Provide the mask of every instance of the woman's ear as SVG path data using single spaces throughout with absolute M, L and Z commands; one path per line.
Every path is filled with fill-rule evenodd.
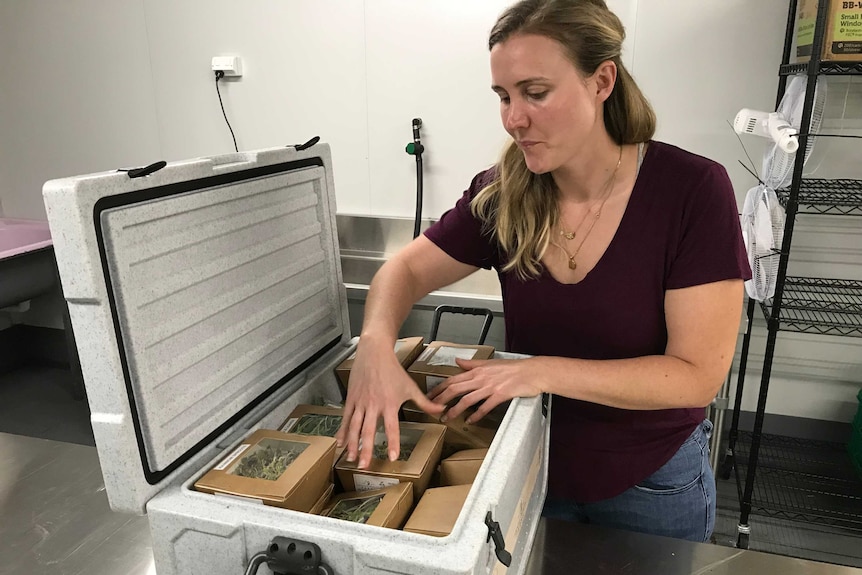
M 617 77 L 617 66 L 612 60 L 608 60 L 601 63 L 597 68 L 593 75 L 595 81 L 597 99 L 601 102 L 607 101 L 614 88 Z

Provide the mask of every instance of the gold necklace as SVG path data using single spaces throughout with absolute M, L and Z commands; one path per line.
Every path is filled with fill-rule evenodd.
M 621 163 L 622 151 L 622 146 L 620 146 L 620 153 L 617 165 L 609 181 L 609 184 L 602 200 L 589 226 L 580 243 L 572 254 L 561 244 L 554 242 L 553 243 L 562 250 L 567 258 L 569 270 L 577 270 L 577 266 L 575 259 L 595 225 L 600 217 L 603 208 L 613 189 L 617 173 Z M 574 231 L 571 236 L 574 237 Z
M 595 201 L 588 209 L 572 232 L 568 232 L 564 229 L 562 219 L 560 222 L 560 235 L 570 241 L 574 239 L 578 230 L 580 229 L 595 204 Z M 615 178 L 617 172 L 621 164 L 622 154 L 622 146 L 621 144 L 619 153 L 618 162 L 608 182 Z
M 567 232 L 564 228 L 561 220 L 560 227 L 560 235 L 566 239 L 570 241 L 574 239 L 578 230 L 580 229 L 587 217 L 591 211 L 593 206 L 591 205 L 579 222 L 575 229 L 571 232 Z

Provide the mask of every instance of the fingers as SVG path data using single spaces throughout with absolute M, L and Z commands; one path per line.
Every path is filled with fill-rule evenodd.
M 484 399 L 486 400 L 464 421 L 468 424 L 473 424 L 479 421 L 505 400 L 501 397 L 495 395 L 491 395 Z
M 455 358 L 456 363 L 463 369 L 468 370 L 485 365 L 494 360 L 470 360 L 458 358 Z
M 459 417 L 466 409 L 487 398 L 493 393 L 489 388 L 480 388 L 463 396 L 460 401 L 449 409 L 441 419 L 442 422 Z M 478 418 L 471 416 L 471 420 L 478 420 Z
M 452 376 L 432 390 L 433 400 L 436 404 L 447 405 L 453 400 L 482 386 L 481 380 L 474 377 L 469 371 L 468 372 Z
M 346 461 L 351 462 L 356 461 L 359 449 L 359 435 L 363 425 L 364 419 L 364 413 L 358 409 L 354 409 L 349 419 L 349 426 L 347 430 L 347 451 Z M 343 427 L 348 419 L 346 414 L 341 425 Z
M 466 371 L 449 377 L 428 393 L 427 397 L 437 403 L 443 404 L 447 404 L 455 398 L 483 385 L 475 380 L 479 377 L 478 381 L 487 380 L 488 370 L 480 370 L 479 372 L 471 371 L 484 367 L 491 367 L 498 364 L 499 360 L 464 360 L 456 357 L 457 364 Z
M 451 376 L 445 379 L 434 387 L 432 390 L 427 393 L 426 397 L 433 401 L 450 386 L 453 382 L 457 383 L 459 375 L 461 378 L 463 374 L 460 374 L 455 376 Z
M 373 455 L 378 416 L 376 414 L 372 417 L 368 411 L 361 426 L 361 449 L 359 452 L 359 461 L 357 465 L 358 470 L 367 468 Z
M 415 392 L 411 397 L 412 401 L 421 409 L 430 415 L 439 416 L 446 408 L 445 404 L 434 402 L 424 395 L 417 387 Z
M 396 461 L 398 458 L 400 450 L 400 430 L 398 416 L 397 412 L 394 413 L 388 412 L 384 414 L 384 425 L 388 449 L 388 456 L 390 461 Z
M 351 418 L 354 412 L 354 406 L 349 400 L 344 407 L 342 415 L 342 421 L 338 431 L 335 436 L 337 446 L 340 448 L 346 444 Z

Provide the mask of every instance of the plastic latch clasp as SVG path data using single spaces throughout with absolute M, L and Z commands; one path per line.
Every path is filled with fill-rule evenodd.
M 488 511 L 485 518 L 485 523 L 488 528 L 489 532 L 486 542 L 493 540 L 495 548 L 495 553 L 497 558 L 504 566 L 509 567 L 512 559 L 511 553 L 505 550 L 505 542 L 498 522 L 493 519 L 491 511 Z
M 126 173 L 130 179 L 145 177 L 160 170 L 166 166 L 167 162 L 162 160 L 155 162 L 143 167 L 133 168 L 123 168 L 117 170 Z

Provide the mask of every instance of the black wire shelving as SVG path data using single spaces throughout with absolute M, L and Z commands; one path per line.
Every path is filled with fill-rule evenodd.
M 832 215 L 845 215 L 862 216 L 862 180 L 846 179 L 804 179 L 801 183 L 797 198 L 798 214 Z M 790 189 L 784 188 L 776 191 L 780 203 L 786 210 L 790 195 Z
M 847 62 L 836 61 L 832 62 L 821 62 L 819 68 L 818 74 L 827 75 L 862 75 L 862 61 Z M 781 65 L 779 69 L 779 75 L 784 76 L 808 73 L 809 64 L 806 62 L 802 63 L 797 63 Z
M 862 281 L 818 278 L 786 277 L 780 312 L 778 329 L 785 331 L 856 337 L 862 337 Z M 772 300 L 766 300 L 760 304 L 767 319 L 771 316 Z
M 758 471 L 751 502 L 752 512 L 765 516 L 830 526 L 862 532 L 862 479 L 855 474 L 845 445 L 837 443 L 763 434 L 759 450 Z M 747 470 L 747 462 L 752 436 L 750 432 L 740 431 L 737 447 L 739 458 L 737 473 L 744 474 Z

